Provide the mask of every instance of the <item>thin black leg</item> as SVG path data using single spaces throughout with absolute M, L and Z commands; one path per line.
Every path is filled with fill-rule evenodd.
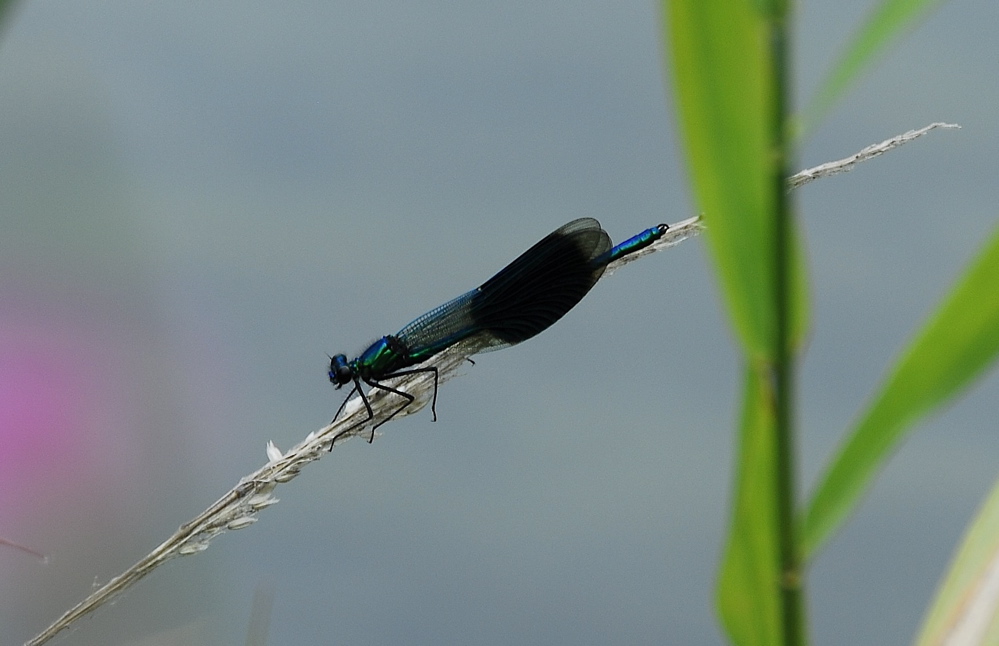
M 359 392 L 359 388 L 356 384 L 348 394 L 339 408 L 331 421 L 331 424 L 336 421 L 336 420 L 343 411 L 347 403 L 355 392 Z
M 432 372 L 434 375 L 434 393 L 432 401 L 432 405 L 433 421 L 437 422 L 436 409 L 436 403 L 439 378 L 439 371 L 437 367 L 431 367 L 409 370 L 399 371 L 383 376 L 382 380 L 414 374 Z M 405 396 L 412 397 L 411 401 L 406 404 L 407 407 L 416 398 L 393 389 L 385 388 L 387 390 Z M 379 426 L 384 423 L 384 421 L 377 425 Z M 372 382 L 367 382 L 374 386 Z M 386 422 L 391 416 L 385 420 Z
M 365 379 L 365 383 L 373 387 L 398 395 L 406 400 L 403 404 L 382 421 L 374 425 L 368 442 L 373 443 L 375 429 L 386 423 L 415 401 L 414 396 L 401 390 L 386 385 L 378 381 Z M 361 388 L 359 377 L 354 377 L 354 387 L 342 404 L 333 419 L 334 422 L 343 410 L 355 391 L 360 396 L 368 414 L 367 418 L 361 422 L 348 428 L 336 435 L 331 443 L 330 452 L 337 438 L 360 425 L 366 424 L 374 418 L 373 410 L 367 397 Z M 382 380 L 414 374 L 430 372 L 434 373 L 434 392 L 432 402 L 433 421 L 437 422 L 436 403 L 439 380 L 439 370 L 435 367 L 428 367 L 419 369 L 401 371 L 382 376 Z
M 368 399 L 361 388 L 359 379 L 354 376 L 354 387 L 341 405 L 333 419 L 334 422 L 344 409 L 347 403 L 355 392 L 359 395 L 365 407 L 368 417 L 363 421 L 349 427 L 335 436 L 331 442 L 329 450 L 331 453 L 336 440 L 356 427 L 367 423 L 374 418 L 374 414 Z M 369 442 L 373 441 L 373 431 L 372 438 Z
M 395 416 L 415 401 L 415 397 L 409 393 L 393 388 L 372 380 L 366 380 L 367 383 L 374 388 L 378 388 L 382 390 L 396 394 L 406 399 L 404 403 L 395 410 L 387 417 L 372 427 L 372 432 L 368 442 L 373 443 L 374 433 L 377 428 L 391 420 Z

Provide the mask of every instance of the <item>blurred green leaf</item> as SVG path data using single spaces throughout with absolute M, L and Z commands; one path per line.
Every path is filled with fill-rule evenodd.
M 752 356 L 763 357 L 773 346 L 771 339 L 774 330 L 772 281 L 769 272 L 770 262 L 761 262 L 772 257 L 771 224 L 769 218 L 773 206 L 764 161 L 767 157 L 767 124 L 772 93 L 761 21 L 748 2 L 700 2 L 696 0 L 676 0 L 666 3 L 667 39 L 673 56 L 672 72 L 688 163 L 698 201 L 708 224 L 709 242 L 739 338 Z
M 717 592 L 718 606 L 723 624 L 732 642 L 740 646 L 768 646 L 781 643 L 780 601 L 775 579 L 780 569 L 779 564 L 776 463 L 773 394 L 756 371 L 747 367 L 746 372 L 737 478 L 732 517 Z
M 919 18 L 923 16 L 942 0 L 885 0 L 870 16 L 868 20 L 856 34 L 836 66 L 821 86 L 813 100 L 802 116 L 802 130 L 809 131 L 821 120 L 832 105 L 843 94 L 846 89 L 886 46 L 905 28 L 910 26 Z
M 804 334 L 807 312 L 802 248 L 791 216 L 783 212 L 787 151 L 782 149 L 785 124 L 781 67 L 785 53 L 784 2 L 762 0 L 672 0 L 664 3 L 665 40 L 669 45 L 676 102 L 695 194 L 707 225 L 709 245 L 736 334 L 746 353 L 747 385 L 741 441 L 742 456 L 733 517 L 718 592 L 719 607 L 725 627 L 734 642 L 744 646 L 801 642 L 798 594 L 782 597 L 781 572 L 782 536 L 790 536 L 793 522 L 778 501 L 793 499 L 793 492 L 781 491 L 778 475 L 793 472 L 793 465 L 778 465 L 778 425 L 772 379 L 786 363 L 786 352 L 777 348 L 779 316 L 789 321 L 781 342 L 797 345 Z M 787 262 L 778 263 L 779 217 L 784 217 L 791 228 Z M 776 269 L 781 264 L 788 273 L 790 303 L 778 302 Z
M 761 17 L 770 18 L 777 18 L 783 16 L 787 13 L 788 4 L 788 0 L 750 0 Z
M 15 5 L 19 3 L 14 0 L 0 0 L 0 27 L 4 27 L 10 19 L 11 12 L 13 12 Z
M 999 622 L 996 617 L 999 606 L 999 482 L 997 482 L 982 509 L 969 529 L 920 633 L 916 646 L 941 646 L 945 644 L 999 644 Z
M 748 355 L 756 361 L 766 361 L 774 346 L 776 311 L 772 270 L 774 263 L 774 179 L 781 156 L 769 148 L 769 126 L 775 104 L 769 45 L 770 24 L 745 0 L 712 1 L 677 0 L 664 2 L 665 32 L 672 58 L 671 69 L 689 167 L 697 200 L 707 223 L 709 244 L 736 332 Z M 806 313 L 805 281 L 800 252 L 794 256 L 795 310 L 791 317 L 795 324 L 793 339 L 802 338 Z
M 999 228 L 954 288 L 946 301 L 902 357 L 818 486 L 805 515 L 802 538 L 805 556 L 811 555 L 818 549 L 858 503 L 877 472 L 900 440 L 923 416 L 942 405 L 991 365 L 999 352 Z

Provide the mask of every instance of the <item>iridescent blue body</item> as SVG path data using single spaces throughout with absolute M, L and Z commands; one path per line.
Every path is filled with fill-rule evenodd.
M 590 265 L 605 267 L 611 263 L 625 256 L 650 246 L 654 242 L 662 237 L 668 229 L 668 225 L 662 224 L 648 229 L 620 243 L 599 257 L 593 260 Z
M 356 391 L 369 412 L 365 424 L 375 416 L 360 385 L 362 381 L 372 387 L 399 395 L 406 401 L 376 427 L 388 421 L 416 400 L 413 395 L 380 383 L 386 379 L 422 372 L 434 374 L 435 385 L 432 408 L 436 420 L 435 411 L 438 369 L 434 367 L 408 369 L 459 343 L 465 356 L 510 346 L 530 338 L 551 326 L 580 301 L 599 279 L 609 263 L 647 247 L 664 235 L 669 227 L 664 224 L 657 225 L 613 247 L 607 234 L 596 219 L 582 218 L 568 223 L 547 236 L 482 285 L 415 319 L 396 334 L 382 337 L 351 361 L 343 353 L 330 358 L 329 380 L 338 388 L 352 382 L 353 388 L 337 415 Z

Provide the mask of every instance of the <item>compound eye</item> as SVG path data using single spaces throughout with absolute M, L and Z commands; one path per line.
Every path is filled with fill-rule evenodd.
M 345 356 L 341 354 L 331 358 L 329 377 L 330 381 L 339 387 L 351 381 L 354 377 L 354 373 L 347 361 Z

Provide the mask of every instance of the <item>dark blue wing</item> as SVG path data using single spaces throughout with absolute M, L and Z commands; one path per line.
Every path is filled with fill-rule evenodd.
M 590 262 L 612 248 L 610 238 L 595 219 L 585 218 L 570 222 L 543 239 L 479 288 L 480 295 L 471 302 L 472 317 L 477 326 L 506 345 L 518 343 L 535 336 L 556 322 L 579 302 L 597 282 L 604 270 L 604 265 L 595 266 Z
M 610 238 L 596 219 L 584 218 L 570 222 L 545 237 L 481 286 L 427 313 L 410 323 L 396 335 L 408 347 L 410 357 L 416 359 L 428 357 L 460 341 L 468 354 L 512 345 L 533 337 L 555 323 L 582 299 L 602 275 L 605 266 L 591 262 L 612 248 Z

